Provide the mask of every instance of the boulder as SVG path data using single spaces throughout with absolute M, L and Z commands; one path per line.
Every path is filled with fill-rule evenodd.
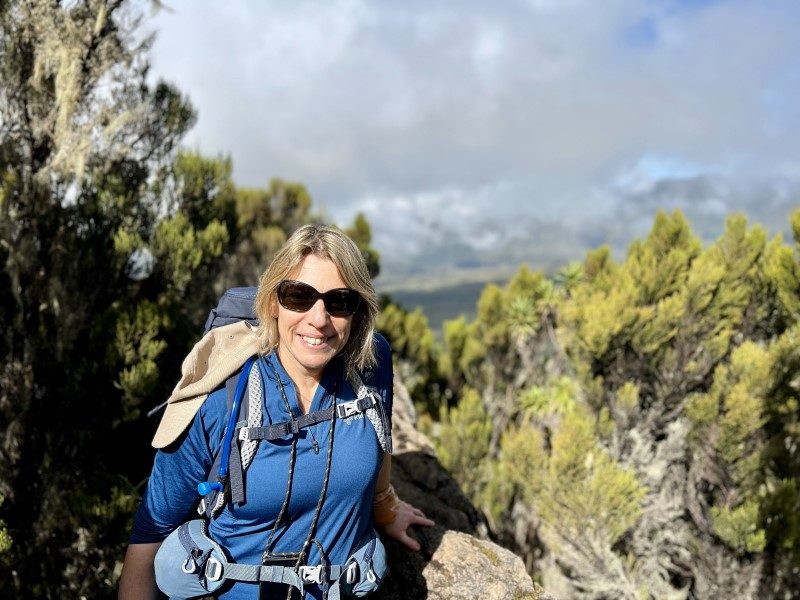
M 385 540 L 391 570 L 374 600 L 413 600 L 418 599 L 441 600 L 472 599 L 507 600 L 555 600 L 532 581 L 519 557 L 486 538 L 487 527 L 482 517 L 437 459 L 431 442 L 415 428 L 416 415 L 408 392 L 396 376 L 394 390 L 393 427 L 394 448 L 392 482 L 400 498 L 423 510 L 437 524 L 430 528 L 415 527 L 412 534 L 421 544 L 421 552 L 412 552 L 392 540 Z

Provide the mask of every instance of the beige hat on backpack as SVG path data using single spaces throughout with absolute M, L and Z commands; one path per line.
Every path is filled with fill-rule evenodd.
M 208 394 L 220 386 L 243 365 L 246 360 L 259 352 L 259 344 L 255 327 L 244 320 L 213 329 L 205 334 L 183 361 L 180 379 L 168 400 L 166 408 L 151 444 L 156 448 L 164 448 L 176 440 L 191 422 Z

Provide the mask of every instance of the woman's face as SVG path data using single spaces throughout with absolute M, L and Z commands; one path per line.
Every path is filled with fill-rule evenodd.
M 322 298 L 320 298 L 306 312 L 296 312 L 285 308 L 276 300 L 278 333 L 279 337 L 278 354 L 284 367 L 292 378 L 303 377 L 311 377 L 319 381 L 326 364 L 344 348 L 348 340 L 353 316 L 341 317 L 331 316 L 326 310 Z M 311 254 L 305 257 L 297 270 L 287 278 L 308 284 L 321 293 L 338 288 L 347 287 L 334 263 L 328 259 Z

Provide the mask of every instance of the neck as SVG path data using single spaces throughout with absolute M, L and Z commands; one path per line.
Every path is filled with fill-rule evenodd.
M 298 378 L 292 377 L 298 398 L 299 403 L 305 410 L 309 407 L 312 401 L 315 392 L 319 384 L 319 380 L 312 377 L 304 378 Z
M 322 369 L 311 372 L 300 367 L 290 360 L 285 360 L 282 358 L 280 348 L 277 351 L 277 356 L 286 372 L 294 385 L 298 398 L 298 402 L 305 412 L 311 404 L 313 397 L 322 376 Z

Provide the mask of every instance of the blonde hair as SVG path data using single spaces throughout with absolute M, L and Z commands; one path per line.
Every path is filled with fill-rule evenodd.
M 347 375 L 373 368 L 377 363 L 373 341 L 375 324 L 379 310 L 379 303 L 364 258 L 355 243 L 339 229 L 323 225 L 304 225 L 293 233 L 261 276 L 255 300 L 255 312 L 260 321 L 258 332 L 261 353 L 267 353 L 278 347 L 279 337 L 277 322 L 277 289 L 281 281 L 291 277 L 308 254 L 331 260 L 335 265 L 346 286 L 355 290 L 360 294 L 362 300 L 352 319 L 349 338 L 342 352 Z

